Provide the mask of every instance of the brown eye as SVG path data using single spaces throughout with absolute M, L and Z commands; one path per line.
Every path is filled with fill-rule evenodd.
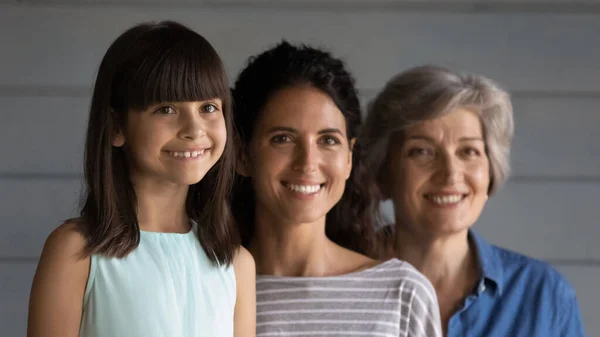
M 336 137 L 332 136 L 326 136 L 322 138 L 321 142 L 326 145 L 331 146 L 337 145 L 342 143 Z
M 218 107 L 216 105 L 212 104 L 207 104 L 201 107 L 202 111 L 202 112 L 207 113 L 213 113 L 217 111 L 218 109 Z
M 291 141 L 291 137 L 287 136 L 289 135 L 281 134 L 283 135 L 276 135 L 271 138 L 271 141 L 274 143 L 279 144 L 286 143 L 290 141 Z
M 408 150 L 408 156 L 411 157 L 425 156 L 429 155 L 433 155 L 433 151 L 423 148 L 412 148 Z
M 170 106 L 162 106 L 157 109 L 156 110 L 157 113 L 164 114 L 174 114 L 175 112 L 175 110 Z
M 468 147 L 470 148 L 467 148 L 463 149 L 463 153 L 468 156 L 478 156 L 480 155 L 480 151 L 474 148 Z

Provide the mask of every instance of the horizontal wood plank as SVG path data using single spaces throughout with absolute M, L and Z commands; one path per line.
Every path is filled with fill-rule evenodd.
M 0 257 L 23 258 L 37 258 L 41 252 L 45 240 L 50 233 L 54 229 L 65 220 L 77 214 L 81 189 L 80 180 L 66 179 L 58 179 L 50 180 L 44 179 L 22 180 L 0 179 L 0 200 L 4 200 L 0 205 Z
M 3 337 L 26 337 L 27 323 L 30 289 L 37 264 L 37 261 L 25 263 L 18 263 L 2 261 L 0 264 L 0 327 Z
M 284 38 L 294 42 L 302 42 L 325 47 L 346 60 L 355 73 L 361 88 L 379 88 L 395 73 L 408 67 L 425 63 L 432 63 L 488 75 L 512 90 L 567 91 L 600 91 L 600 68 L 595 65 L 600 55 L 600 40 L 597 33 L 600 29 L 600 15 L 516 14 L 458 14 L 375 11 L 354 11 L 335 13 L 314 10 L 233 8 L 170 8 L 34 6 L 6 6 L 0 13 L 0 21 L 21 34 L 1 34 L 0 45 L 11 46 L 11 53 L 0 53 L 0 85 L 41 85 L 90 86 L 102 56 L 111 42 L 124 30 L 136 22 L 169 18 L 183 22 L 207 37 L 221 54 L 232 78 L 236 75 L 249 56 L 263 50 Z

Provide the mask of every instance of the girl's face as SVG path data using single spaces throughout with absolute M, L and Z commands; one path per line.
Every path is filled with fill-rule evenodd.
M 249 146 L 244 174 L 251 177 L 257 201 L 257 214 L 267 214 L 281 223 L 298 224 L 324 220 L 325 216 L 341 198 L 352 167 L 352 141 L 348 141 L 345 117 L 328 95 L 315 88 L 304 86 L 298 86 L 280 90 L 272 95 L 262 110 Z
M 128 155 L 130 174 L 133 182 L 146 181 L 157 183 L 169 183 L 188 186 L 199 182 L 218 160 L 224 151 L 227 135 L 221 100 L 217 98 L 204 101 L 162 103 L 153 105 L 142 111 L 130 111 L 127 115 L 126 125 L 116 136 L 113 141 L 113 146 L 123 147 Z

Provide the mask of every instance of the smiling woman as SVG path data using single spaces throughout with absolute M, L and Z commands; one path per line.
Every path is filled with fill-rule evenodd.
M 308 86 L 298 86 L 282 89 L 273 94 L 262 110 L 260 119 L 248 148 L 249 157 L 246 174 L 252 177 L 257 200 L 255 211 L 259 214 L 268 214 L 276 217 L 281 227 L 290 224 L 312 223 L 324 217 L 338 202 L 341 198 L 352 167 L 352 141 L 347 138 L 344 116 L 329 97 L 319 90 Z
M 366 256 L 374 250 L 374 219 L 370 216 L 378 206 L 375 186 L 364 166 L 359 148 L 354 144 L 361 121 L 360 107 L 353 79 L 342 62 L 324 51 L 304 46 L 293 46 L 285 42 L 253 58 L 239 76 L 234 89 L 235 123 L 240 133 L 239 146 L 241 162 L 237 170 L 242 177 L 234 187 L 232 208 L 243 236 L 243 241 L 255 258 L 257 269 L 257 336 L 286 335 L 441 336 L 437 300 L 431 284 L 415 268 L 400 260 L 379 261 Z
M 436 119 L 428 120 L 406 129 L 404 133 L 395 134 L 392 138 L 392 144 L 400 144 L 392 147 L 388 155 L 389 167 L 380 175 L 381 185 L 385 187 L 385 193 L 401 208 L 397 210 L 401 222 L 411 227 L 411 232 L 416 231 L 427 233 L 451 233 L 468 228 L 478 218 L 488 197 L 488 188 L 490 184 L 489 166 L 482 131 L 477 113 L 463 108 L 458 108 L 453 112 Z M 400 172 L 404 174 L 392 174 Z
M 540 337 L 584 336 L 575 291 L 562 276 L 547 264 L 489 244 L 471 229 L 479 217 L 489 196 L 493 196 L 506 180 L 509 172 L 509 155 L 513 132 L 513 112 L 509 95 L 494 82 L 482 76 L 456 73 L 436 66 L 424 66 L 411 69 L 392 78 L 372 102 L 364 131 L 359 140 L 370 168 L 377 176 L 382 194 L 394 202 L 395 224 L 388 239 L 394 256 L 408 261 L 426 275 L 434 285 L 439 299 L 443 327 L 448 336 L 519 336 Z

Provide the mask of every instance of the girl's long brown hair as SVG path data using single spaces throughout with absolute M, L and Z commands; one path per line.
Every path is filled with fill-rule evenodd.
M 233 158 L 231 100 L 228 79 L 222 62 L 217 53 L 206 39 L 181 24 L 169 20 L 157 23 L 145 23 L 134 26 L 117 38 L 108 49 L 100 65 L 94 88 L 85 145 L 84 166 L 86 188 L 78 224 L 87 238 L 87 253 L 119 257 L 125 256 L 137 247 L 140 241 L 140 233 L 136 210 L 136 195 L 130 180 L 125 154 L 122 148 L 113 147 L 111 142 L 118 129 L 122 127 L 127 113 L 142 110 L 152 104 L 163 102 L 200 101 L 215 98 L 222 99 L 227 132 L 227 141 L 222 156 L 199 183 L 190 186 L 186 203 L 188 218 L 198 223 L 198 238 L 209 259 L 216 264 L 230 264 L 240 241 L 232 215 L 227 201 L 235 171 Z

